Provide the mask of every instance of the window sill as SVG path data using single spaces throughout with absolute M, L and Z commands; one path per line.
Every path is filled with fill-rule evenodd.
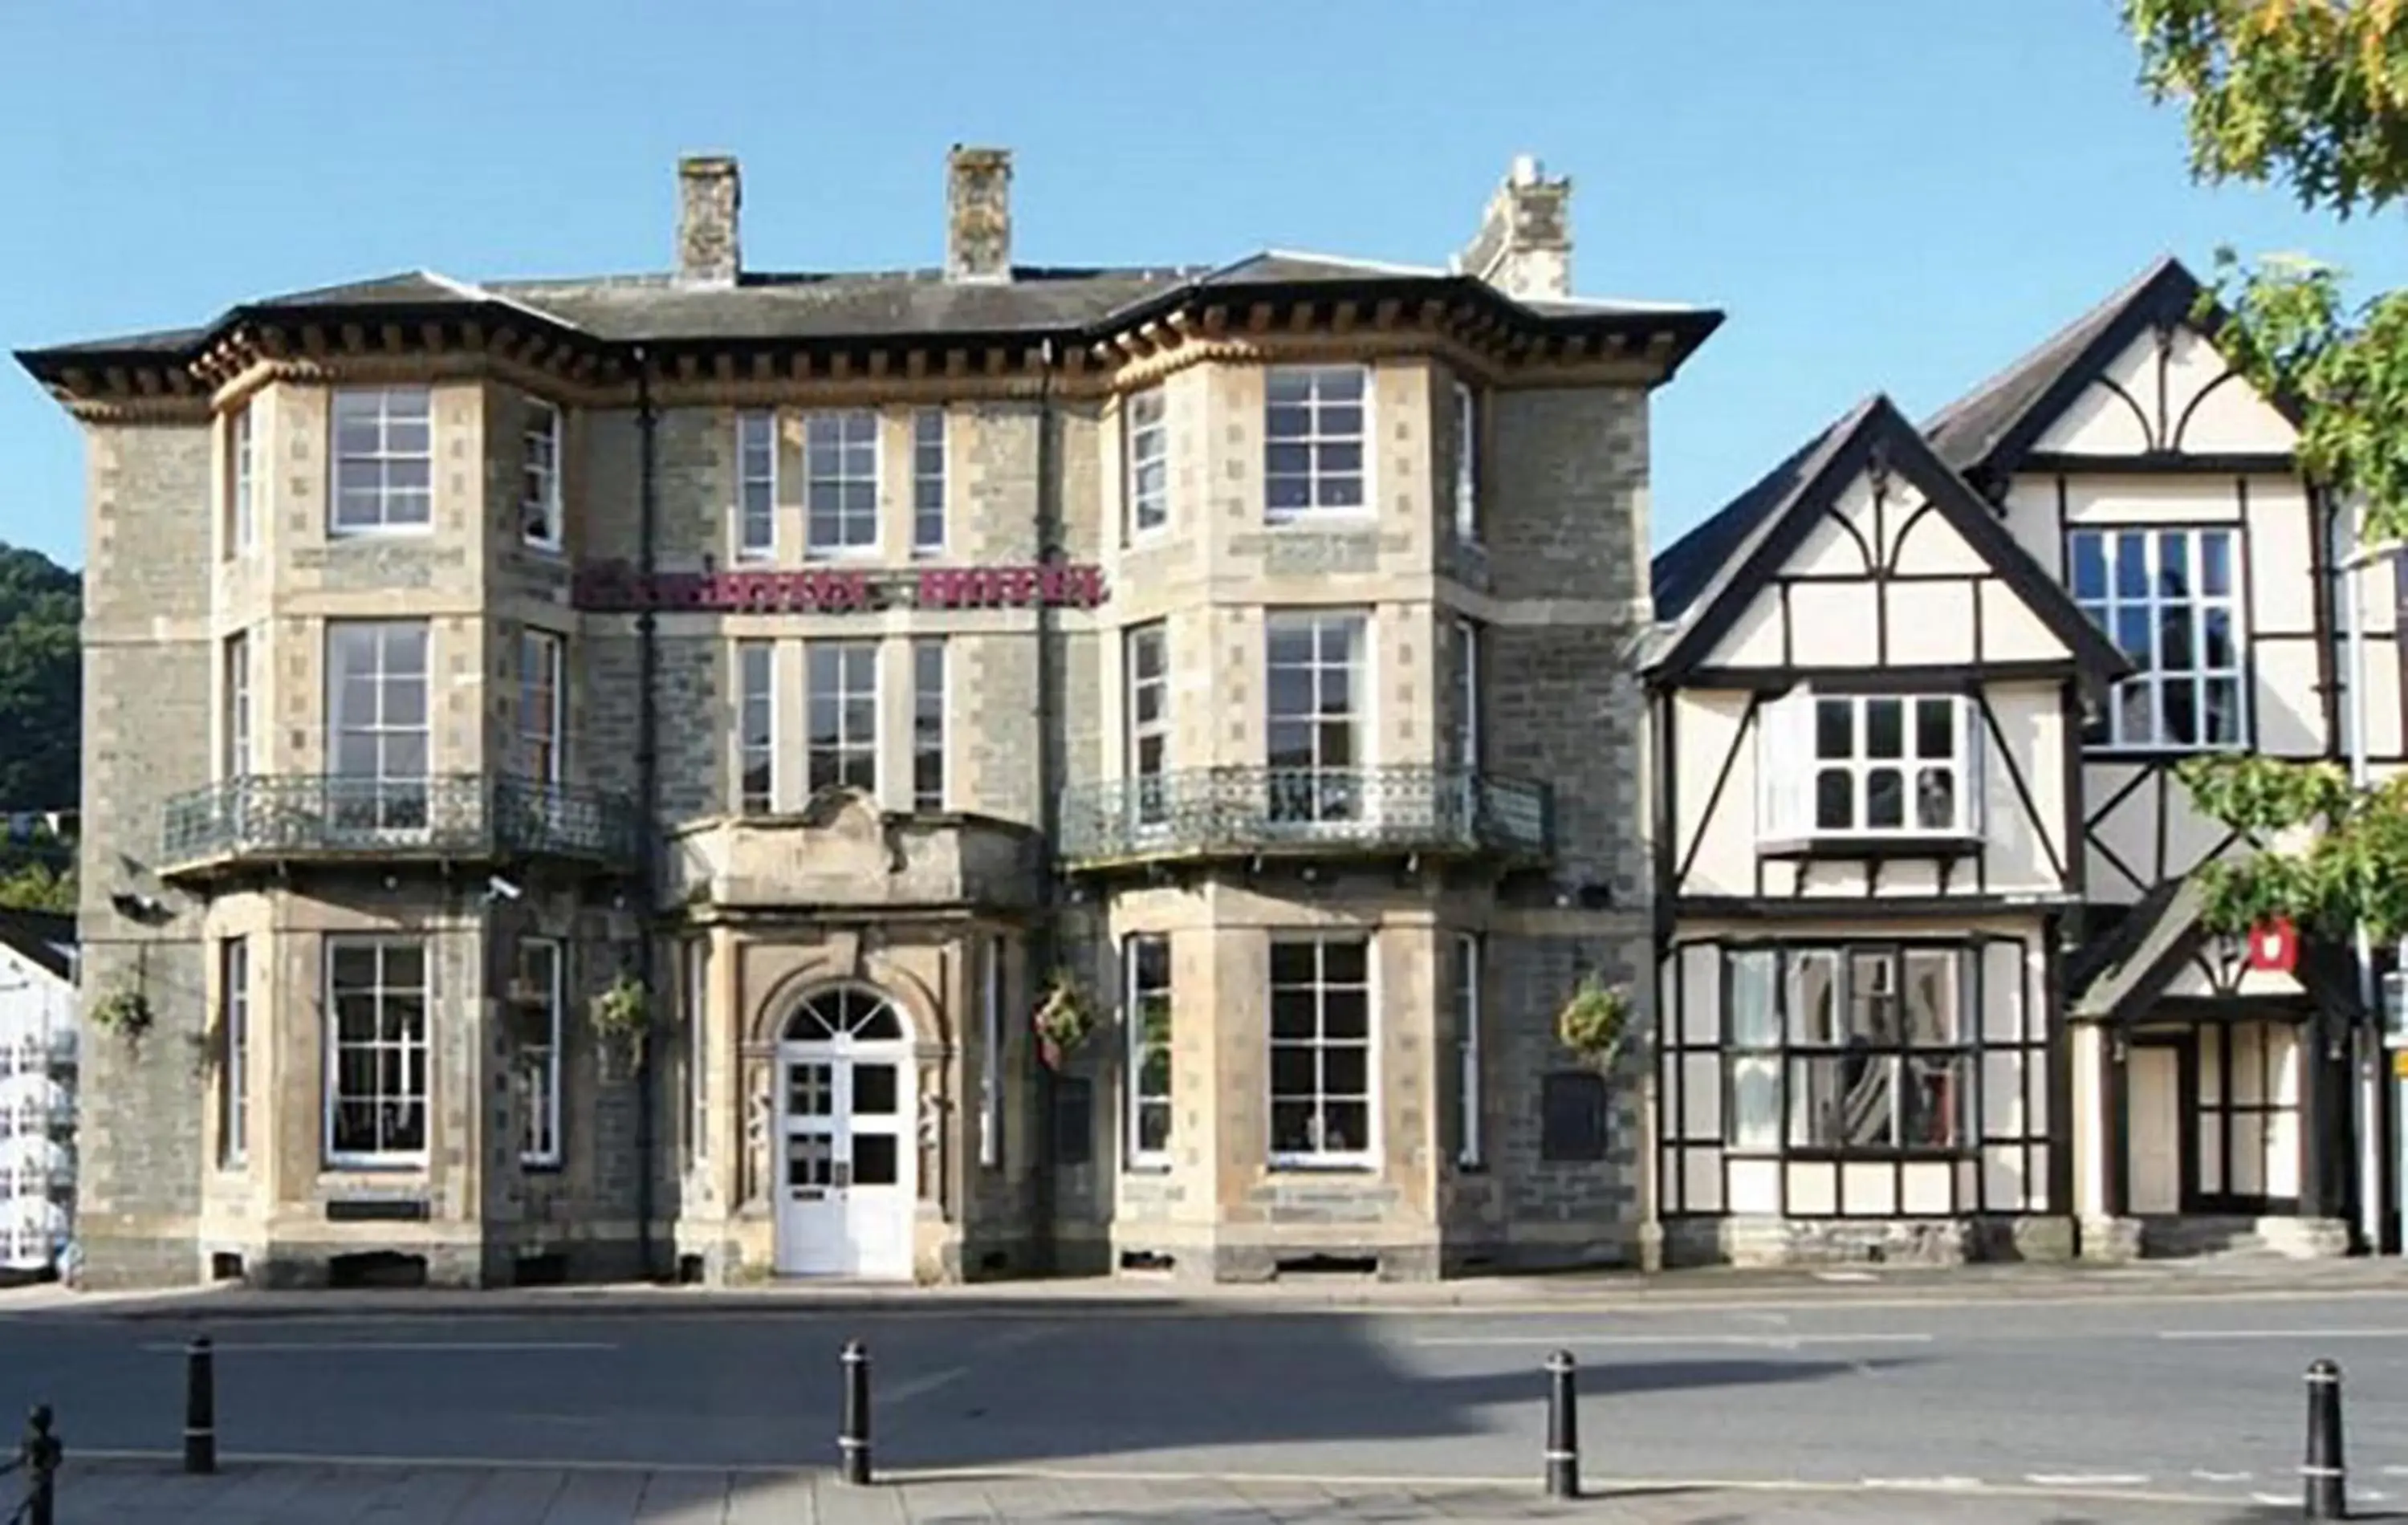
M 520 1163 L 523 1173 L 533 1175 L 558 1176 L 565 1173 L 565 1161 L 558 1158 L 534 1158 L 522 1157 Z
M 1984 845 L 1980 834 L 1971 832 L 1919 832 L 1890 835 L 1823 835 L 1770 839 L 1758 842 L 1758 855 L 1768 858 L 1815 858 L 1840 860 L 1870 860 L 1914 857 L 1956 857 L 1976 855 Z
M 1377 1162 L 1366 1156 L 1324 1157 L 1271 1155 L 1266 1162 L 1270 1173 L 1320 1175 L 1369 1175 L 1377 1173 Z
M 1376 525 L 1378 515 L 1371 507 L 1357 508 L 1297 510 L 1283 511 L 1266 511 L 1264 523 L 1268 528 L 1369 527 Z
M 853 562 L 876 562 L 882 557 L 882 552 L 880 546 L 859 546 L 816 547 L 807 545 L 804 552 L 805 561 L 810 563 Z
M 435 527 L 430 524 L 400 524 L 354 525 L 330 525 L 327 531 L 328 540 L 358 540 L 431 538 Z
M 1168 1158 L 1149 1157 L 1130 1157 L 1124 1161 L 1123 1172 L 1126 1174 L 1158 1177 L 1169 1175 L 1172 1170 L 1171 1162 Z
M 565 542 L 554 540 L 544 540 L 522 537 L 522 549 L 543 555 L 555 558 L 566 557 Z
M 357 1177 L 380 1185 L 388 1185 L 394 1177 L 424 1176 L 428 1170 L 428 1158 L 423 1154 L 405 1156 L 363 1156 L 329 1155 L 322 1160 L 321 1180 L 337 1187 L 343 1185 L 345 1177 Z
M 2081 750 L 2086 760 L 2110 761 L 2152 761 L 2202 755 L 2222 755 L 2245 753 L 2249 750 L 2247 742 L 2237 741 L 2218 743 L 2145 743 L 2114 742 L 2086 743 Z

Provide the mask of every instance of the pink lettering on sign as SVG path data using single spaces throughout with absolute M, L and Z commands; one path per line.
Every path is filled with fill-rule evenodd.
M 1107 590 L 1101 568 L 1093 565 L 1055 563 L 889 571 L 862 569 L 724 570 L 659 572 L 647 577 L 622 562 L 590 565 L 575 576 L 572 599 L 578 608 L 599 612 L 684 611 L 740 613 L 859 612 L 899 605 L 933 609 L 1095 608 L 1106 601 Z

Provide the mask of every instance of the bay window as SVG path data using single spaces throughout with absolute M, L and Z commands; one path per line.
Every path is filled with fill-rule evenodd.
M 1766 705 L 1759 731 L 1760 822 L 1763 837 L 1781 842 L 1972 837 L 1980 831 L 1980 712 L 1971 699 L 1954 694 L 1890 695 L 1832 694 L 1799 690 Z

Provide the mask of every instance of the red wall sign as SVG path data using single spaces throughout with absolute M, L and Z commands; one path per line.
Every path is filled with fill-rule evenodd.
M 2249 937 L 2247 962 L 2252 971 L 2274 972 L 2289 972 L 2295 965 L 2298 950 L 2297 935 L 2293 924 L 2286 919 L 2279 919 L 2253 928 Z
M 825 568 L 791 570 L 715 570 L 657 573 L 647 579 L 624 562 L 590 565 L 576 575 L 572 597 L 577 608 L 595 611 L 687 611 L 715 612 L 817 612 L 867 611 L 899 606 L 933 609 L 977 609 L 1045 607 L 1095 608 L 1106 599 L 1102 568 L 1092 565 L 1058 563 L 893 571 Z

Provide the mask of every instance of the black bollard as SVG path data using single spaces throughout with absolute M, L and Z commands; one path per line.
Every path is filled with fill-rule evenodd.
M 1545 1492 L 1549 1498 L 1574 1499 L 1581 1493 L 1577 1421 L 1576 1362 L 1570 1351 L 1558 1350 L 1547 1356 L 1543 1366 L 1548 1378 L 1547 1434 L 1544 1457 Z
M 2306 1371 L 2308 1406 L 2305 1457 L 2301 1469 L 2303 1483 L 2303 1518 L 2314 1520 L 2347 1519 L 2341 1368 L 2330 1360 L 2317 1360 Z
M 212 1342 L 208 1336 L 195 1337 L 188 1345 L 187 1386 L 182 1470 L 193 1475 L 214 1474 L 217 1464 Z
M 23 1509 L 26 1525 L 55 1525 L 55 1475 L 63 1459 L 63 1446 L 52 1433 L 53 1415 L 50 1406 L 44 1404 L 32 1409 L 27 1435 L 22 1443 L 22 1460 L 29 1478 Z
M 838 1445 L 841 1480 L 848 1485 L 867 1486 L 872 1480 L 870 1408 L 870 1356 L 859 1341 L 848 1341 L 841 1352 L 843 1388 Z

